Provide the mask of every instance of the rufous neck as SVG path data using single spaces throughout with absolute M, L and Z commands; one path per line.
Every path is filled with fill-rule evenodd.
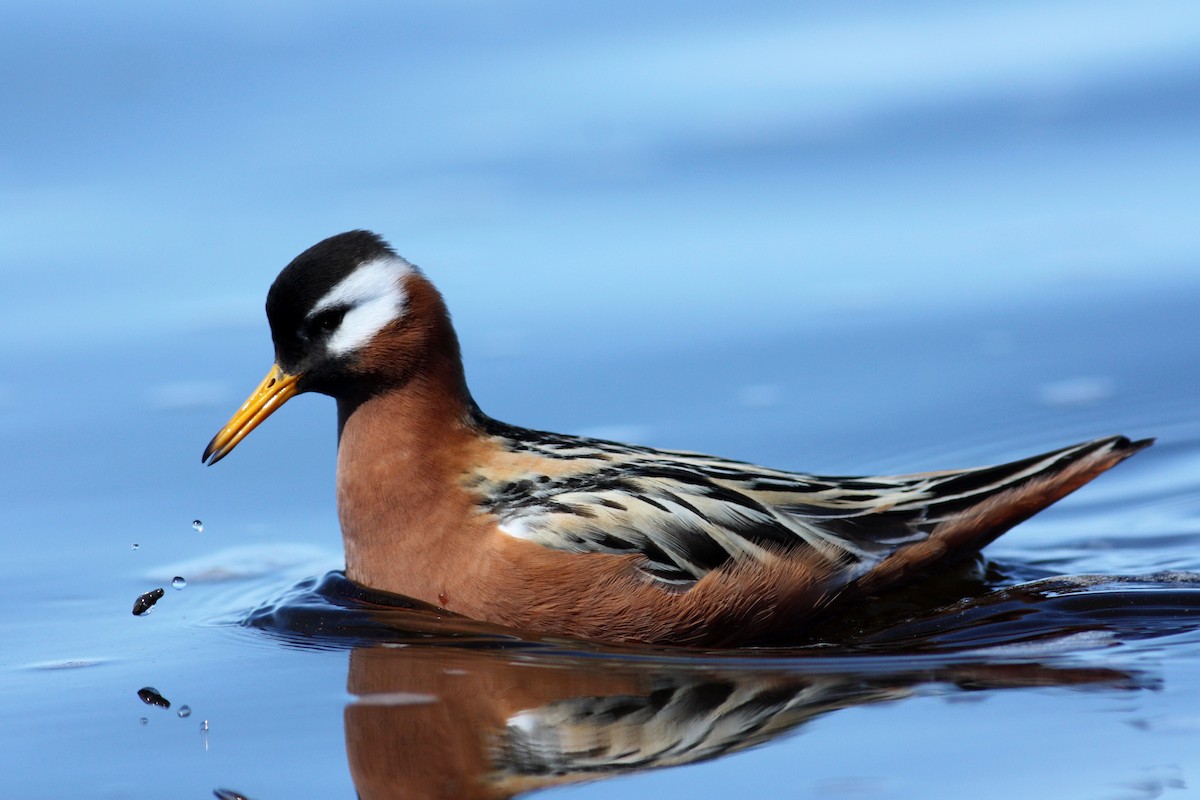
M 480 415 L 467 387 L 461 363 L 456 352 L 432 354 L 420 370 L 406 383 L 363 398 L 338 398 L 337 403 L 339 444 L 352 416 L 361 415 L 388 420 L 387 431 L 396 433 L 407 432 L 423 437 L 431 433 L 471 429 Z

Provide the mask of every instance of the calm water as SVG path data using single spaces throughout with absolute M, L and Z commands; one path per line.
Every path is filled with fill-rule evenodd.
M 736 792 L 809 798 L 1188 797 L 1200 783 L 1200 226 L 1200 14 L 1188 3 L 924 4 L 900 12 L 872 4 L 669 8 L 381 4 L 356 8 L 212 6 L 201 14 L 138 4 L 0 9 L 6 119 L 0 146 L 0 444 L 6 455 L 0 492 L 7 556 L 1 563 L 0 796 L 203 799 L 224 788 L 249 798 L 498 796 L 544 788 L 546 797 L 727 797 Z M 1159 437 L 1158 444 L 988 547 L 987 562 L 830 622 L 785 648 L 690 654 L 531 639 L 358 595 L 336 576 L 341 548 L 333 501 L 334 418 L 328 399 L 298 398 L 215 469 L 200 467 L 201 448 L 270 364 L 261 300 L 278 267 L 321 236 L 358 225 L 378 229 L 443 287 L 462 334 L 471 384 L 482 407 L 503 420 L 842 475 L 993 463 L 1109 433 Z M 134 598 L 160 586 L 165 593 L 148 616 L 131 615 Z

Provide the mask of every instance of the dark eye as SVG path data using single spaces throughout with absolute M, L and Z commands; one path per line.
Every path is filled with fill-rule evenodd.
M 340 325 L 348 310 L 344 307 L 335 307 L 323 311 L 308 320 L 306 326 L 309 336 L 327 335 L 336 330 Z

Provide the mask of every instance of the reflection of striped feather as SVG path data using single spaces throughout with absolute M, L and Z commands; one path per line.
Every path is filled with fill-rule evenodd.
M 843 707 L 899 697 L 909 694 L 906 688 L 875 686 L 830 675 L 785 681 L 726 680 L 672 676 L 644 696 L 581 697 L 563 700 L 510 716 L 506 731 L 498 745 L 494 761 L 510 774 L 531 775 L 591 774 L 693 763 L 761 743 L 816 716 Z
M 610 776 L 631 771 L 695 763 L 762 744 L 831 711 L 909 697 L 917 687 L 937 682 L 966 689 L 1087 685 L 1100 683 L 1127 688 L 1138 683 L 1129 673 L 1099 668 L 1062 668 L 1030 663 L 967 663 L 899 672 L 877 671 L 884 664 L 861 662 L 843 672 L 782 674 L 749 670 L 718 672 L 666 669 L 635 693 L 569 697 L 525 709 L 507 717 L 505 728 L 490 742 L 494 781 L 528 788 Z M 541 779 L 522 784 L 522 778 Z
M 474 487 L 482 494 L 481 506 L 498 516 L 503 533 L 564 551 L 642 555 L 644 572 L 665 583 L 685 587 L 733 559 L 769 560 L 777 555 L 800 555 L 806 549 L 846 568 L 845 577 L 853 581 L 901 546 L 925 540 L 936 526 L 988 498 L 1039 477 L 1057 473 L 1080 459 L 1140 445 L 1119 436 L 1096 440 L 1003 465 L 963 470 L 876 477 L 823 477 L 786 472 L 694 453 L 663 450 L 533 431 L 494 423 L 491 431 L 508 450 L 545 458 L 554 464 L 553 477 L 531 473 L 513 481 Z

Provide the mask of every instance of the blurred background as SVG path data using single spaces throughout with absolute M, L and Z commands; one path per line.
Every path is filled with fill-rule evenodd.
M 724 454 L 783 467 L 837 473 L 909 471 L 996 461 L 1114 431 L 1195 443 L 1200 263 L 1200 6 L 1191 1 L 915 2 L 437 2 L 8 3 L 0 7 L 0 439 L 7 453 L 0 493 L 11 551 L 1 590 L 30 613 L 2 624 L 24 645 L 10 665 L 61 659 L 64 636 L 82 650 L 138 652 L 141 644 L 112 645 L 150 559 L 184 558 L 237 542 L 300 541 L 337 560 L 340 544 L 332 500 L 334 421 L 327 399 L 299 398 L 213 471 L 200 468 L 200 450 L 272 362 L 262 300 L 278 269 L 315 241 L 352 227 L 377 230 L 443 290 L 459 328 L 473 390 L 484 409 L 509 422 Z M 1124 530 L 1196 530 L 1195 447 L 1187 459 L 1142 475 L 1176 481 L 1173 504 L 1115 513 Z M 1065 557 L 1068 570 L 1192 566 L 1156 549 L 1103 557 L 1083 545 Z M 89 621 L 108 603 L 121 607 L 109 626 Z M 190 536 L 193 516 L 205 520 L 208 540 Z M 13 691 L 0 702 L 34 717 Z M 129 562 L 136 542 L 146 563 Z
M 118 346 L 146 334 L 260 323 L 264 287 L 289 257 L 326 235 L 357 226 L 378 230 L 444 287 L 467 337 L 481 350 L 526 343 L 551 329 L 595 324 L 618 337 L 690 335 L 732 325 L 751 331 L 879 307 L 987 302 L 1107 282 L 1148 283 L 1194 276 L 1200 241 L 1195 215 L 1200 119 L 1200 11 L 1190 2 L 1087 2 L 942 3 L 685 3 L 413 2 L 403 3 L 10 4 L 0 11 L 5 119 L 0 141 L 0 258 L 7 285 L 0 337 L 15 348 L 56 348 L 82 340 Z

